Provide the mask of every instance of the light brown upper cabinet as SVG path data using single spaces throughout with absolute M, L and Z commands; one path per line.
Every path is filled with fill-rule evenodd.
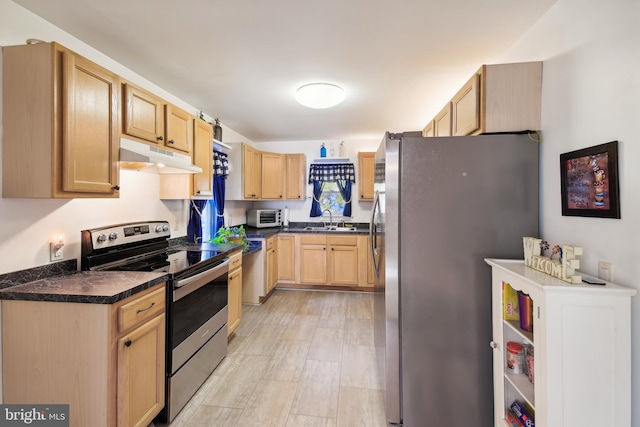
M 243 193 L 244 199 L 261 199 L 261 152 L 248 145 L 242 143 L 242 164 L 241 166 L 243 182 Z
M 192 153 L 194 135 L 193 124 L 195 117 L 187 112 L 140 88 L 130 83 L 123 83 L 123 134 L 141 139 L 141 142 L 145 142 L 186 153 Z
M 160 199 L 166 200 L 173 199 L 183 200 L 190 199 L 211 199 L 213 196 L 213 129 L 211 124 L 196 118 L 193 122 L 194 145 L 193 152 L 193 164 L 201 168 L 202 172 L 190 174 L 160 174 Z
M 226 191 L 225 196 L 227 200 L 282 200 L 286 199 L 305 200 L 305 180 L 306 156 L 300 153 L 286 154 L 260 151 L 249 145 L 242 143 L 228 143 L 232 150 L 228 153 L 229 165 L 229 176 L 226 183 Z
M 422 135 L 424 137 L 433 137 L 435 136 L 434 131 L 434 121 L 432 120 L 423 128 Z
M 285 157 L 286 166 L 285 189 L 285 198 L 288 199 L 302 200 L 305 198 L 306 180 L 306 156 L 303 154 L 286 154 Z
M 211 197 L 213 194 L 213 131 L 211 124 L 197 118 L 194 122 L 194 139 L 193 160 L 194 164 L 202 169 L 202 172 L 193 174 L 193 196 Z
M 129 83 L 123 83 L 124 110 L 123 114 L 124 120 L 124 133 L 128 135 L 137 137 L 152 143 L 164 145 L 164 101 L 152 94 Z
M 373 200 L 374 196 L 374 162 L 375 152 L 358 152 L 358 170 L 359 168 L 358 176 L 359 200 Z
M 479 74 L 475 74 L 454 97 L 451 102 L 454 113 L 453 127 L 452 132 L 454 136 L 463 136 L 471 134 L 479 128 L 480 122 L 480 78 Z
M 452 136 L 476 135 L 485 133 L 506 132 L 517 132 L 527 130 L 541 130 L 541 106 L 542 62 L 528 62 L 507 64 L 483 65 L 458 92 L 451 101 L 452 128 Z M 423 131 L 423 136 L 430 136 L 425 134 L 428 129 L 429 123 Z M 436 126 L 435 137 L 439 133 Z
M 113 73 L 56 43 L 40 43 L 27 45 L 3 47 L 3 71 L 3 197 L 36 198 L 119 198 L 119 182 L 118 163 L 119 137 L 118 109 L 119 103 L 119 77 Z
M 283 154 L 265 152 L 261 152 L 261 194 L 260 198 L 265 199 L 273 199 L 280 200 L 284 198 L 284 185 L 285 163 L 285 158 Z
M 188 153 L 192 152 L 193 142 L 193 126 L 194 116 L 179 108 L 171 104 L 165 104 L 165 146 Z
M 451 136 L 452 122 L 452 106 L 450 101 L 436 116 L 433 121 L 434 125 L 434 136 L 439 137 Z

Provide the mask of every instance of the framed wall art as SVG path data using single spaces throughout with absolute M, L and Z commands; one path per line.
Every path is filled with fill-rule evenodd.
M 607 143 L 566 153 L 560 155 L 562 204 L 562 215 L 567 216 L 600 217 L 605 218 L 620 218 L 618 171 L 618 140 Z

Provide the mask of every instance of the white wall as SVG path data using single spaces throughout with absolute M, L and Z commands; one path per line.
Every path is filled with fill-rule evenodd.
M 369 222 L 370 213 L 372 208 L 372 202 L 357 200 L 359 186 L 357 153 L 361 151 L 368 152 L 375 152 L 383 138 L 382 134 L 378 139 L 344 140 L 344 157 L 348 157 L 355 166 L 356 170 L 356 181 L 352 189 L 352 218 L 340 218 L 349 222 Z M 268 142 L 252 144 L 261 151 L 269 151 L 281 153 L 302 153 L 306 155 L 307 162 L 305 179 L 308 181 L 309 166 L 315 158 L 320 158 L 320 147 L 323 142 L 327 150 L 327 157 L 331 157 L 331 148 L 334 148 L 334 157 L 338 157 L 338 149 L 341 141 L 333 140 L 325 140 L 321 141 Z M 313 194 L 312 193 L 312 185 L 306 184 L 306 197 L 304 201 L 289 200 L 283 201 L 255 202 L 253 207 L 281 208 L 288 207 L 290 212 L 290 222 L 306 222 L 319 221 L 318 217 L 313 219 L 309 216 Z M 328 217 L 321 219 L 328 221 Z M 334 220 L 339 217 L 334 216 Z
M 59 200 L 47 199 L 10 199 L 0 198 L 0 274 L 29 268 L 49 263 L 49 242 L 55 235 L 65 234 L 64 259 L 80 258 L 80 230 L 128 221 L 161 220 L 171 221 L 173 237 L 186 236 L 188 202 L 182 201 L 159 201 L 159 176 L 143 172 L 121 171 L 120 182 L 121 190 L 119 199 L 112 200 L 90 199 Z M 47 41 L 56 41 L 140 86 L 196 115 L 198 108 L 191 106 L 80 41 L 9 0 L 0 0 L 0 46 L 24 44 L 29 37 Z M 250 141 L 223 125 L 223 139 Z M 0 135 L 3 128 L 0 122 Z
M 640 157 L 640 144 L 638 138 L 638 125 L 640 114 L 640 2 L 636 0 L 559 0 L 499 62 L 543 60 L 542 130 L 544 140 L 541 144 L 541 237 L 553 244 L 574 244 L 583 247 L 582 270 L 591 274 L 597 274 L 597 261 L 602 260 L 613 263 L 613 280 L 620 284 L 640 289 L 640 248 L 634 240 L 640 236 L 640 197 L 638 193 L 640 173 L 635 161 Z M 561 216 L 559 154 L 607 142 L 619 140 L 619 156 L 621 219 L 608 219 L 565 217 Z M 633 427 L 640 427 L 640 303 L 640 295 L 632 298 L 632 377 Z

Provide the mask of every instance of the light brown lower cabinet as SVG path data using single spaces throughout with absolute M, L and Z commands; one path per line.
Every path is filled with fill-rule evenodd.
M 288 234 L 279 234 L 277 243 L 278 253 L 278 272 L 277 279 L 278 283 L 295 283 L 295 263 L 296 261 L 295 236 Z
M 147 426 L 164 406 L 165 346 L 165 284 L 163 283 L 113 304 L 103 304 L 2 300 L 2 314 L 3 404 L 43 403 L 48 404 L 69 404 L 70 427 L 112 427 Z
M 267 250 L 266 257 L 266 266 L 267 294 L 271 292 L 275 287 L 277 283 L 278 273 L 277 241 L 277 239 L 275 236 L 268 239 L 266 243 Z
M 327 284 L 327 256 L 326 252 L 327 240 L 327 236 L 320 234 L 299 235 L 300 271 L 299 275 L 301 284 Z
M 230 258 L 228 280 L 228 323 L 227 325 L 228 335 L 229 337 L 239 325 L 242 318 L 242 285 L 243 281 L 242 272 L 242 251 L 238 251 L 231 255 Z
M 300 283 L 337 286 L 358 286 L 360 282 L 359 265 L 359 259 L 358 236 L 354 235 L 301 234 L 299 238 L 300 256 Z

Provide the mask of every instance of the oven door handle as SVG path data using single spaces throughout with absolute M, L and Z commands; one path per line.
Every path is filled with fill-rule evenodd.
M 218 265 L 213 268 L 192 276 L 176 281 L 174 285 L 173 301 L 176 301 L 223 275 L 228 273 L 228 268 L 230 260 L 227 258 L 224 262 Z

